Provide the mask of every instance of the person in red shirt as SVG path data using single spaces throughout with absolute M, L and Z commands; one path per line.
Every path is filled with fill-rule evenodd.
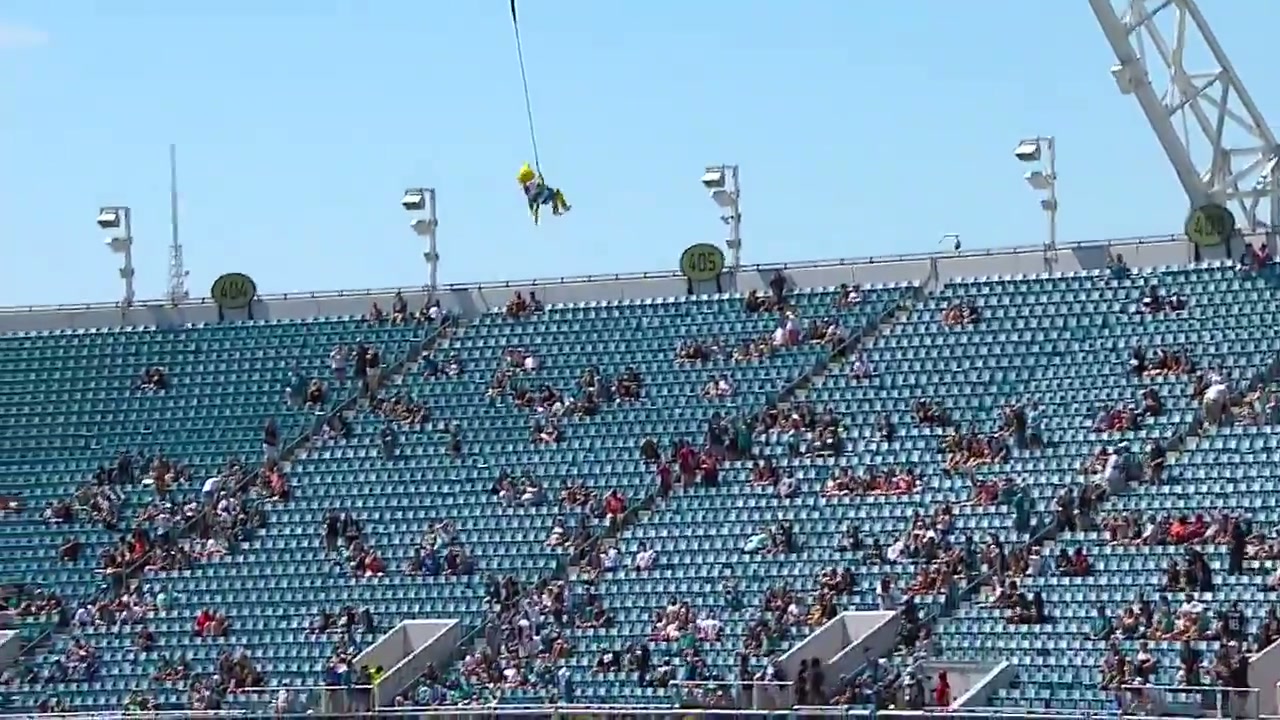
M 196 635 L 203 637 L 207 628 L 214 618 L 214 614 L 207 607 L 200 611 L 195 620 L 194 630 Z
M 659 464 L 656 470 L 656 474 L 658 481 L 658 496 L 665 499 L 670 496 L 673 486 L 673 472 L 671 466 L 664 461 Z
M 677 453 L 677 461 L 680 471 L 682 481 L 685 486 L 692 486 L 696 480 L 697 462 L 698 458 L 697 453 L 689 444 L 683 444 Z
M 613 489 L 607 494 L 604 503 L 604 508 L 610 524 L 615 530 L 621 523 L 622 518 L 626 511 L 626 502 L 617 489 Z
M 947 673 L 944 669 L 938 673 L 937 683 L 934 689 L 934 705 L 938 707 L 949 707 L 951 703 L 951 690 Z
M 1074 575 L 1082 577 L 1090 575 L 1091 562 L 1081 547 L 1077 547 L 1072 558 L 1072 567 Z
M 702 455 L 700 466 L 702 482 L 705 486 L 714 487 L 718 485 L 718 468 L 719 458 L 713 453 L 709 451 Z

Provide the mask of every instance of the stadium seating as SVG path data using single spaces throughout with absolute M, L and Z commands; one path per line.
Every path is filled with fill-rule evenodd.
M 1200 368 L 1216 366 L 1241 388 L 1269 367 L 1280 349 L 1273 273 L 1244 274 L 1232 266 L 1214 264 L 1119 277 L 1096 273 L 955 281 L 926 294 L 914 286 L 863 289 L 859 303 L 837 309 L 835 289 L 798 290 L 789 297 L 803 322 L 833 316 L 853 335 L 869 332 L 860 352 L 871 376 L 858 378 L 817 343 L 784 348 L 761 360 L 676 363 L 676 346 L 693 339 L 729 348 L 775 329 L 777 313 L 749 313 L 736 295 L 560 305 L 520 318 L 498 311 L 463 323 L 386 381 L 385 392 L 428 407 L 431 419 L 419 425 L 395 424 L 394 452 L 386 458 L 381 434 L 390 422 L 363 403 L 352 413 L 349 438 L 310 441 L 287 466 L 292 495 L 283 503 L 264 503 L 267 526 L 227 555 L 183 571 L 147 573 L 142 585 L 172 597 L 172 607 L 148 617 L 158 640 L 155 652 L 135 652 L 132 630 L 100 626 L 85 634 L 106 660 L 92 682 L 66 682 L 55 688 L 76 710 L 116 710 L 135 689 L 177 708 L 187 706 L 184 689 L 150 680 L 161 655 L 185 654 L 199 672 L 210 673 L 220 651 L 244 647 L 273 687 L 320 684 L 337 638 L 307 631 L 319 611 L 368 607 L 381 631 L 409 618 L 457 617 L 470 629 L 486 620 L 485 577 L 512 574 L 524 580 L 566 575 L 569 553 L 545 543 L 558 516 L 573 528 L 578 516 L 556 503 L 562 489 L 575 482 L 601 493 L 617 488 L 636 506 L 655 490 L 654 468 L 640 457 L 641 440 L 701 442 L 712 412 L 746 421 L 778 400 L 830 409 L 838 416 L 847 451 L 835 459 L 791 451 L 810 438 L 775 429 L 754 438 L 755 457 L 768 458 L 799 481 L 796 498 L 748 484 L 751 461 L 728 462 L 717 486 L 684 488 L 647 506 L 614 541 L 627 564 L 643 543 L 659 553 L 656 569 L 605 572 L 593 586 L 614 622 L 606 629 L 567 629 L 578 701 L 624 703 L 669 701 L 669 692 L 638 686 L 631 675 L 590 673 L 597 656 L 649 636 L 653 611 L 674 597 L 724 624 L 719 641 L 701 644 L 701 654 L 719 676 L 735 677 L 737 653 L 767 589 L 783 584 L 807 595 L 822 568 L 854 566 L 858 582 L 839 602 L 844 609 L 873 609 L 882 575 L 914 576 L 914 561 L 870 563 L 838 546 L 843 528 L 856 523 L 865 539 L 892 545 L 919 516 L 952 504 L 954 544 L 998 542 L 1010 550 L 1038 541 L 1058 491 L 1083 479 L 1079 468 L 1100 447 L 1170 438 L 1192 427 L 1197 411 L 1186 376 L 1137 379 L 1126 366 L 1132 346 L 1185 348 Z M 217 472 L 230 455 L 260 461 L 263 422 L 274 416 L 287 440 L 311 434 L 321 414 L 354 394 L 355 385 L 334 383 L 324 408 L 288 408 L 282 398 L 291 370 L 330 381 L 329 352 L 336 344 L 381 346 L 389 366 L 419 346 L 435 329 L 346 318 L 229 324 L 168 330 L 121 329 L 0 336 L 0 495 L 21 497 L 26 510 L 0 520 L 5 575 L 43 584 L 73 604 L 102 591 L 96 552 L 116 541 L 116 534 L 81 523 L 50 527 L 39 516 L 46 502 L 68 497 L 118 451 L 161 453 L 193 468 L 196 479 Z M 1086 637 L 1097 604 L 1116 615 L 1139 588 L 1154 598 L 1173 547 L 1110 547 L 1098 532 L 1066 532 L 1044 548 L 1084 546 L 1094 560 L 1092 577 L 1026 577 L 1024 588 L 1043 591 L 1052 626 L 1010 626 L 1002 612 L 954 592 L 915 598 L 926 613 L 941 613 L 928 652 L 937 658 L 1016 662 L 1019 679 L 995 699 L 1000 705 L 1103 709 L 1109 697 L 1096 686 L 1105 643 Z M 1132 510 L 1158 514 L 1226 510 L 1271 525 L 1275 502 L 1277 435 L 1267 425 L 1225 428 L 1188 442 L 1159 488 L 1139 487 L 1108 499 L 1103 513 Z M 970 505 L 970 478 L 944 471 L 943 428 L 921 426 L 911 414 L 916 399 L 937 401 L 958 425 L 992 433 L 1003 405 L 1036 403 L 1046 448 L 1013 448 L 1008 462 L 978 467 L 976 480 L 1012 476 L 1030 511 L 1020 518 L 1010 504 Z M 514 375 L 515 382 L 567 392 L 589 366 L 609 377 L 631 367 L 643 377 L 643 399 L 604 403 L 596 416 L 562 420 L 560 441 L 551 445 L 530 439 L 538 414 L 486 389 L 512 347 L 534 355 L 538 369 Z M 381 577 L 356 578 L 323 548 L 323 520 L 330 511 L 350 511 L 390 569 Z M 828 498 L 821 493 L 832 467 L 905 467 L 919 470 L 920 485 L 907 494 Z M 425 532 L 449 520 L 477 566 L 472 575 L 428 577 L 403 572 Z M 1091 427 L 1100 405 L 1134 401 L 1147 384 L 1159 389 L 1167 410 L 1130 433 L 1096 433 Z M 1226 574 L 1225 550 L 1205 549 L 1219 581 L 1209 606 L 1241 599 L 1255 627 L 1274 594 L 1261 591 L 1261 577 Z M 544 505 L 506 507 L 490 492 L 501 470 L 538 479 L 549 498 Z M 769 556 L 742 551 L 752 533 L 783 518 L 797 537 L 796 553 Z M 192 638 L 192 622 L 203 607 L 226 613 L 233 625 L 226 639 Z M 1153 284 L 1188 301 L 1181 312 L 1138 313 L 1142 288 Z M 164 366 L 172 386 L 161 393 L 133 388 L 143 368 Z M 44 669 L 72 640 L 62 629 L 27 662 Z M 23 684 L 5 691 L 16 706 L 31 707 L 54 687 Z M 728 375 L 737 389 L 729 398 L 703 399 L 699 390 L 717 375 Z M 941 314 L 961 301 L 977 309 L 977 321 L 947 328 Z M 88 545 L 79 563 L 59 562 L 56 547 L 69 534 Z M 139 485 L 121 501 L 123 525 L 152 493 Z M 735 582 L 746 606 L 727 606 L 721 587 L 727 577 Z M 545 700 L 549 686 L 506 695 L 510 702 Z M 898 428 L 893 440 L 879 439 L 876 423 L 882 413 Z M 1153 643 L 1162 660 L 1177 651 L 1171 643 Z M 576 594 L 586 592 L 584 580 L 570 571 Z M 1157 678 L 1171 685 L 1173 662 Z M 454 362 L 461 372 L 427 371 Z M 451 453 L 450 428 L 462 447 Z M 198 480 L 183 495 L 199 497 Z
M 50 501 L 70 499 L 101 465 L 113 465 L 118 452 L 163 455 L 190 467 L 196 479 L 192 488 L 179 488 L 180 496 L 198 497 L 203 478 L 218 472 L 231 456 L 260 461 L 264 423 L 274 417 L 285 443 L 309 431 L 322 408 L 291 408 L 282 401 L 292 372 L 329 381 L 328 407 L 348 397 L 355 388 L 332 381 L 328 358 L 333 347 L 363 342 L 382 347 L 388 365 L 426 331 L 416 326 L 373 327 L 358 318 L 319 318 L 304 322 L 255 322 L 184 328 L 68 331 L 0 336 L 0 495 L 20 498 L 26 510 L 0 522 L 0 546 L 7 576 L 55 590 L 69 603 L 95 596 L 105 583 L 95 569 L 97 552 L 114 543 L 118 534 L 84 522 L 67 527 L 47 524 L 39 516 Z M 156 662 L 120 662 L 131 657 L 132 634 L 107 631 L 89 633 L 106 661 L 94 686 L 76 685 L 65 696 L 77 707 L 119 707 L 124 690 L 143 686 Z M 216 599 L 217 588 L 203 585 L 195 575 L 165 577 L 172 593 L 193 593 L 152 627 L 162 640 L 183 640 L 191 635 L 190 608 Z M 128 487 L 119 505 L 122 526 L 155 495 L 149 487 Z M 171 388 L 161 392 L 139 389 L 139 382 L 148 367 L 165 368 Z M 86 546 L 77 563 L 59 562 L 57 545 L 72 535 Z M 48 652 L 61 654 L 68 641 L 61 636 Z M 194 663 L 203 658 L 198 644 L 186 649 Z M 243 566 L 227 561 L 213 575 Z M 23 692 L 23 702 L 35 696 Z

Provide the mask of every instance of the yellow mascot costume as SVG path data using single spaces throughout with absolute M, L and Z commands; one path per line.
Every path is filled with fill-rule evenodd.
M 557 188 L 553 188 L 547 185 L 544 179 L 526 162 L 517 173 L 517 181 L 521 185 L 527 200 L 530 212 L 533 218 L 535 225 L 539 223 L 541 206 L 546 205 L 550 206 L 554 215 L 562 215 L 571 209 L 567 202 L 563 193 Z

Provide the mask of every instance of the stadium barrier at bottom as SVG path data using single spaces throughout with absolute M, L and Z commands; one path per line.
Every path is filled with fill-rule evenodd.
M 1257 688 L 1229 689 L 1208 687 L 1132 686 L 1115 691 L 1114 706 L 1097 712 L 1032 708 L 965 707 L 956 709 L 936 707 L 913 710 L 873 710 L 859 708 L 789 706 L 790 683 L 732 683 L 718 686 L 729 691 L 705 692 L 711 688 L 675 688 L 674 704 L 640 706 L 596 704 L 434 706 L 371 707 L 371 687 L 298 687 L 241 691 L 234 694 L 231 708 L 218 710 L 173 709 L 142 712 L 34 714 L 9 714 L 7 718 L 86 720 L 213 720 L 243 718 L 380 720 L 384 718 L 421 718 L 425 720 L 639 720 L 652 718 L 656 720 L 742 719 L 797 720 L 828 718 L 847 720 L 1094 720 L 1118 718 L 1143 720 L 1169 716 L 1280 720 L 1280 716 L 1259 714 L 1260 693 Z M 688 707 L 693 699 L 705 701 L 715 697 L 718 702 L 736 699 L 745 706 Z
M 32 715 L 10 715 L 5 717 L 47 720 L 217 720 L 223 718 L 244 718 L 314 720 L 318 718 L 362 720 L 382 720 L 388 718 L 419 718 L 426 720 L 700 720 L 805 720 L 809 719 L 872 720 L 1117 720 L 1158 720 L 1161 716 L 1117 712 L 1084 712 L 1001 708 L 953 710 L 938 708 L 911 711 L 852 709 L 825 707 L 799 707 L 786 710 L 695 709 L 663 707 L 637 707 L 613 705 L 564 705 L 552 706 L 387 707 L 376 712 L 324 714 L 238 710 L 199 711 L 193 710 L 134 713 L 75 713 Z M 1198 716 L 1237 718 L 1245 716 L 1225 714 Z M 1260 720 L 1280 720 L 1277 715 L 1260 715 Z

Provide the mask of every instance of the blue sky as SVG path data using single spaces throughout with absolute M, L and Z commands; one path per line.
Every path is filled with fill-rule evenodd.
M 192 293 L 201 296 L 222 271 L 249 272 L 264 292 L 423 284 L 421 248 L 397 202 L 404 186 L 428 184 L 439 188 L 443 283 L 673 268 L 687 244 L 722 240 L 724 231 L 697 179 L 708 162 L 742 165 L 745 263 L 930 251 L 943 233 L 960 232 L 969 248 L 1041 242 L 1044 221 L 1010 151 L 1020 136 L 1048 133 L 1058 136 L 1062 240 L 1176 232 L 1186 211 L 1182 192 L 1133 100 L 1118 95 L 1107 71 L 1114 59 L 1085 2 L 860 3 L 835 0 L 729 0 L 627 2 L 522 0 L 521 17 L 544 171 L 576 205 L 571 215 L 532 227 L 512 176 L 530 152 L 507 4 L 502 0 L 460 2 L 245 0 L 5 0 L 0 9 L 0 234 L 7 256 L 0 268 L 0 304 L 113 301 L 120 285 L 93 218 L 102 203 L 134 208 L 139 297 L 159 297 L 165 290 L 168 237 L 167 144 L 180 146 L 182 230 Z M 1280 88 L 1268 50 L 1276 13 L 1273 0 L 1204 1 L 1203 8 L 1265 115 L 1280 116 Z

